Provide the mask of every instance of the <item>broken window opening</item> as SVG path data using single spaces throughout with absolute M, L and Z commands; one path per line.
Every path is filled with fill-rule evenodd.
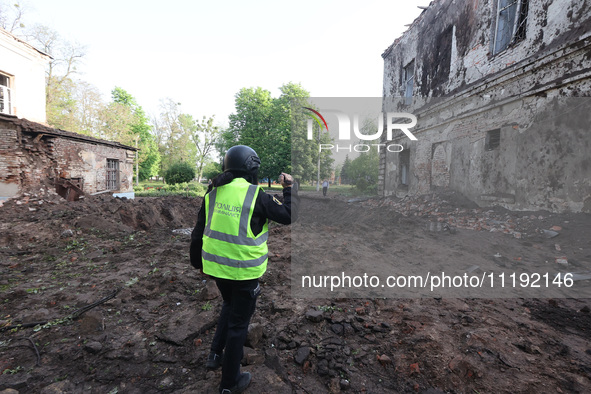
M 415 63 L 414 59 L 403 68 L 402 73 L 402 85 L 404 89 L 404 98 L 410 98 L 413 96 L 414 74 L 414 68 Z
M 490 151 L 499 148 L 500 144 L 500 137 L 501 139 L 500 129 L 493 129 L 495 130 L 491 130 L 487 131 L 485 143 L 485 149 L 486 151 Z
M 528 8 L 528 0 L 497 0 L 497 7 L 495 33 L 493 43 L 493 54 L 496 54 L 506 49 L 511 45 L 525 38 L 526 34 L 526 27 Z
M 119 190 L 119 161 L 116 159 L 107 159 L 106 186 L 107 190 Z
M 407 148 L 399 153 L 399 167 L 400 169 L 399 176 L 400 181 L 398 185 L 404 188 L 409 186 L 409 177 L 410 157 L 410 153 Z
M 11 98 L 10 77 L 0 73 L 0 113 L 7 114 L 12 114 L 12 102 Z

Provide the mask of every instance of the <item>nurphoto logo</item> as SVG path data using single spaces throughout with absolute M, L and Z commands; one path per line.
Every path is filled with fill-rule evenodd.
M 417 119 L 413 114 L 409 113 L 388 112 L 386 115 L 386 143 L 377 143 L 368 144 L 364 143 L 356 144 L 319 144 L 319 151 L 328 150 L 355 152 L 369 152 L 374 146 L 379 151 L 383 148 L 390 152 L 400 152 L 404 150 L 403 146 L 398 144 L 387 143 L 393 140 L 393 130 L 401 130 L 410 140 L 417 141 L 416 137 L 409 129 L 417 125 Z M 338 123 L 338 141 L 350 141 L 352 137 L 351 134 L 351 117 L 347 114 L 341 111 L 335 110 L 322 110 L 324 114 L 334 115 Z M 356 138 L 363 141 L 375 141 L 381 139 L 384 128 L 384 118 L 383 113 L 379 113 L 377 131 L 372 134 L 362 134 L 359 127 L 359 114 L 353 114 L 352 118 L 353 132 Z M 314 140 L 313 121 L 317 122 L 320 132 L 323 128 L 328 132 L 328 125 L 323 115 L 318 111 L 308 107 L 302 107 L 309 111 L 308 115 L 312 118 L 307 121 L 307 140 Z

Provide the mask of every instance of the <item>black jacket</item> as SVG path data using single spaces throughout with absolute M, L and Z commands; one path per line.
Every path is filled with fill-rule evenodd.
M 262 191 L 258 193 L 251 222 L 251 227 L 254 234 L 257 235 L 261 232 L 266 220 L 269 219 L 279 223 L 287 225 L 293 222 L 297 219 L 297 207 L 299 200 L 296 192 L 292 195 L 292 187 L 283 188 L 283 201 L 281 201 L 275 196 Z M 205 199 L 198 213 L 198 219 L 195 227 L 191 235 L 190 257 L 191 265 L 197 269 L 202 269 L 202 260 L 201 255 L 205 222 Z M 292 202 L 295 207 L 292 212 Z

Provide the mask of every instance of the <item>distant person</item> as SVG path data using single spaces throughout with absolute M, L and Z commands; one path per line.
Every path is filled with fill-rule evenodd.
M 328 180 L 324 180 L 322 184 L 323 194 L 324 197 L 326 197 L 329 186 L 329 184 Z
M 290 224 L 296 215 L 292 215 L 292 200 L 295 208 L 298 201 L 296 192 L 292 194 L 292 175 L 282 173 L 279 177 L 279 182 L 283 188 L 283 202 L 272 195 L 265 193 L 258 185 L 258 171 L 261 162 L 255 151 L 248 146 L 238 145 L 229 149 L 224 158 L 223 173 L 214 179 L 199 211 L 197 223 L 191 235 L 190 258 L 193 267 L 214 278 L 223 300 L 222 307 L 206 365 L 207 369 L 223 368 L 219 392 L 223 394 L 241 393 L 250 385 L 251 377 L 249 372 L 240 373 L 240 365 L 250 320 L 255 310 L 256 300 L 260 292 L 259 279 L 266 271 L 268 259 L 267 255 L 268 221 L 273 220 L 282 224 Z

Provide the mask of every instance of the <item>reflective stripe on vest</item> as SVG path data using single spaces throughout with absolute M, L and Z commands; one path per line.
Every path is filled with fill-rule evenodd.
M 239 245 L 245 245 L 258 246 L 268 241 L 268 232 L 265 232 L 255 239 L 248 237 L 249 215 L 250 209 L 243 209 L 246 207 L 250 207 L 257 192 L 258 187 L 254 185 L 249 185 L 240 218 L 239 232 L 237 236 L 217 231 L 211 229 L 211 220 L 213 216 L 215 205 L 217 192 L 217 188 L 212 190 L 209 194 L 209 198 L 208 221 L 206 225 L 204 233 L 207 237 Z
M 237 178 L 228 184 L 214 189 L 205 196 L 206 222 L 203 237 L 202 257 L 203 261 L 203 272 L 214 277 L 237 280 L 255 279 L 263 275 L 266 269 L 268 259 L 267 255 L 268 223 L 264 223 L 261 233 L 255 236 L 252 231 L 250 225 L 259 189 L 257 185 L 252 185 L 242 178 Z

